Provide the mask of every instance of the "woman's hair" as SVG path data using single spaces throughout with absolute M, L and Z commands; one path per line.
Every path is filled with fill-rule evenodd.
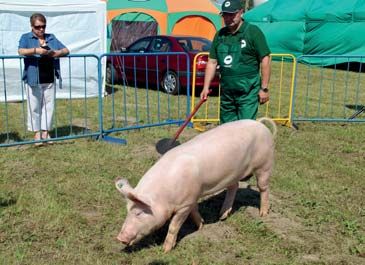
M 44 15 L 40 13 L 36 13 L 32 14 L 30 18 L 30 22 L 31 26 L 33 26 L 35 21 L 38 20 L 46 24 L 46 19 Z

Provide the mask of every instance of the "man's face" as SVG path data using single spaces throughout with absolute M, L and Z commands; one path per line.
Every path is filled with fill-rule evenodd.
M 237 26 L 240 22 L 242 18 L 243 10 L 240 10 L 234 13 L 229 13 L 223 12 L 222 15 L 224 22 L 226 26 L 231 27 Z

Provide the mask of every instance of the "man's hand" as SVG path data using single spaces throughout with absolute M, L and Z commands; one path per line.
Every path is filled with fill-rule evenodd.
M 266 103 L 269 99 L 269 92 L 267 89 L 266 92 L 262 89 L 260 89 L 258 94 L 259 98 L 259 103 L 262 104 Z
M 208 95 L 210 92 L 208 88 L 204 89 L 201 91 L 200 97 L 201 99 L 205 99 L 205 101 L 208 97 Z

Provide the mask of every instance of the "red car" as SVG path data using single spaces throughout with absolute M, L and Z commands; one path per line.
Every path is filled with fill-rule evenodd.
M 200 52 L 208 52 L 211 45 L 211 41 L 204 38 L 189 36 L 176 36 L 158 35 L 156 36 L 150 36 L 139 39 L 126 48 L 122 48 L 121 52 L 123 55 L 108 56 L 107 61 L 106 82 L 110 84 L 115 83 L 121 83 L 125 82 L 129 85 L 139 87 L 152 85 L 156 88 L 160 89 L 166 93 L 177 94 L 181 93 L 183 88 L 186 88 L 188 84 L 187 80 L 187 67 L 189 67 L 190 73 L 190 86 L 192 86 L 193 80 L 193 65 L 195 55 Z M 196 61 L 196 72 L 195 85 L 197 89 L 203 87 L 205 70 L 208 59 L 208 55 L 199 55 Z M 219 87 L 219 76 L 218 71 L 211 85 L 213 87 Z M 190 60 L 190 66 L 187 65 L 187 56 Z M 160 54 L 154 55 L 157 51 Z M 134 54 L 128 55 L 130 53 Z

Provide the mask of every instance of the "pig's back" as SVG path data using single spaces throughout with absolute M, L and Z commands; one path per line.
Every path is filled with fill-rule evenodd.
M 195 185 L 200 185 L 204 196 L 222 189 L 244 177 L 244 173 L 253 169 L 273 156 L 273 138 L 269 129 L 261 123 L 253 120 L 240 120 L 234 122 L 226 123 L 199 135 L 179 146 L 172 149 L 161 158 L 161 163 L 168 164 L 179 163 L 179 157 L 184 156 L 184 167 L 194 168 L 197 173 L 195 181 Z M 188 156 L 190 165 L 186 163 Z M 181 171 L 183 169 L 181 164 Z

